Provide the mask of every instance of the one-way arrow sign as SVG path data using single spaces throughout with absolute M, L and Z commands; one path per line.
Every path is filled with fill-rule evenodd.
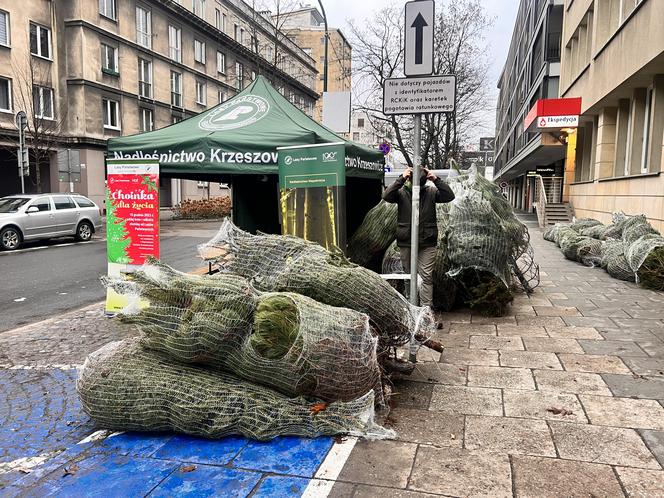
M 432 75 L 433 71 L 433 51 L 434 19 L 434 0 L 417 0 L 406 3 L 405 8 L 405 61 L 404 72 L 406 76 Z

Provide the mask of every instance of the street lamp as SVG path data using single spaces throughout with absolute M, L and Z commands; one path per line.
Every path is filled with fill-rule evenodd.
M 324 71 L 323 76 L 324 80 L 323 91 L 327 93 L 328 85 L 328 31 L 328 24 L 326 14 L 321 0 L 319 0 L 319 4 L 321 9 L 324 21 L 325 32 L 324 49 Z

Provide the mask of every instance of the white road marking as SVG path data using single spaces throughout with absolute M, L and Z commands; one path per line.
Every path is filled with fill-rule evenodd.
M 94 432 L 88 436 L 77 443 L 79 445 L 97 441 L 105 439 L 119 435 L 124 432 L 115 432 L 108 430 L 99 430 Z
M 24 457 L 8 462 L 0 462 L 0 475 L 14 471 L 28 472 L 33 468 L 41 464 L 60 453 L 62 450 L 47 453 L 34 457 Z
M 331 491 L 335 483 L 358 440 L 358 437 L 349 437 L 341 442 L 335 442 L 328 454 L 315 475 L 303 493 L 302 498 L 326 498 Z
M 106 242 L 106 239 L 95 239 L 90 241 L 84 242 L 75 242 L 35 247 L 15 250 L 13 251 L 4 251 L 0 252 L 0 256 L 5 256 L 18 254 L 53 248 L 63 247 L 75 245 L 80 245 L 97 243 Z

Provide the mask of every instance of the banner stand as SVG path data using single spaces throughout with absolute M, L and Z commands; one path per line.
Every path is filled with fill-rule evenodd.
M 160 251 L 159 236 L 159 161 L 139 160 L 118 160 L 108 159 L 107 164 L 106 221 L 108 276 L 113 278 L 132 271 L 144 263 L 148 256 L 159 258 Z M 129 304 L 126 296 L 121 295 L 109 288 L 107 292 L 105 311 L 107 315 L 115 315 Z

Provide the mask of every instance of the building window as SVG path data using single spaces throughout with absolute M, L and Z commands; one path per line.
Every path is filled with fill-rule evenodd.
M 238 40 L 240 44 L 244 44 L 245 37 L 244 35 L 245 31 L 241 26 L 239 36 L 239 40 Z
M 110 19 L 115 20 L 116 18 L 116 0 L 99 0 L 99 11 L 101 15 Z
M 239 24 L 234 24 L 234 38 L 236 42 L 242 43 L 242 35 L 244 30 L 240 28 Z
M 0 10 L 0 45 L 10 47 L 10 30 L 9 13 Z
M 198 16 L 202 18 L 204 18 L 205 14 L 205 0 L 193 0 L 193 13 Z
M 196 103 L 202 105 L 206 105 L 206 85 L 204 82 L 196 81 Z
M 102 43 L 101 46 L 102 72 L 103 72 L 115 75 L 119 74 L 118 60 L 118 56 L 117 47 L 112 46 Z
M 217 72 L 223 74 L 227 73 L 226 72 L 226 60 L 225 53 L 217 51 Z
M 171 85 L 171 105 L 175 107 L 182 108 L 182 74 L 171 70 L 171 77 L 170 75 Z
M 364 118 L 358 118 L 357 124 L 358 128 L 364 128 L 365 122 Z
M 51 59 L 51 33 L 50 29 L 44 27 L 36 24 L 30 23 L 30 48 L 31 54 L 42 58 Z
M 168 31 L 169 35 L 169 57 L 173 60 L 177 62 L 182 62 L 181 37 L 181 29 L 175 26 L 169 25 Z
M 54 89 L 40 86 L 33 86 L 33 103 L 34 117 L 42 119 L 54 119 L 53 94 L 53 90 Z
M 223 29 L 222 28 L 222 17 L 221 12 L 219 9 L 215 8 L 215 27 L 219 30 Z
M 172 115 L 171 123 L 174 124 L 181 122 L 183 119 L 181 116 L 177 115 Z
M 256 37 L 255 36 L 251 36 L 251 50 L 255 52 L 258 52 L 258 41 Z
M 236 88 L 241 91 L 244 87 L 244 69 L 242 64 L 238 62 L 236 62 Z
M 138 69 L 139 91 L 139 96 L 145 98 L 152 99 L 152 62 L 144 59 L 138 58 Z
M 205 43 L 198 40 L 194 40 L 194 57 L 195 61 L 205 65 L 206 59 L 206 50 Z
M 151 109 L 141 108 L 139 117 L 140 125 L 140 132 L 146 132 L 153 131 L 154 129 L 153 111 Z
M 119 103 L 113 100 L 104 98 L 102 99 L 104 119 L 103 124 L 104 128 L 111 129 L 120 130 L 119 113 Z
M 352 137 L 353 135 L 353 141 L 359 141 L 360 137 L 360 133 L 358 132 L 353 132 Z
M 220 104 L 224 102 L 225 100 L 225 95 L 224 91 L 220 90 L 218 92 L 218 103 Z
M 151 11 L 137 5 L 136 12 L 137 43 L 142 46 L 147 48 L 151 48 Z
M 227 16 L 226 14 L 222 14 L 221 25 L 221 31 L 226 32 L 227 26 Z
M 6 78 L 0 78 L 0 111 L 8 112 L 12 112 L 12 95 L 11 80 Z
M 647 90 L 645 104 L 643 130 L 643 144 L 641 162 L 641 173 L 648 173 L 649 169 L 650 152 L 650 148 L 652 137 L 652 115 L 654 95 L 654 87 L 650 86 Z

